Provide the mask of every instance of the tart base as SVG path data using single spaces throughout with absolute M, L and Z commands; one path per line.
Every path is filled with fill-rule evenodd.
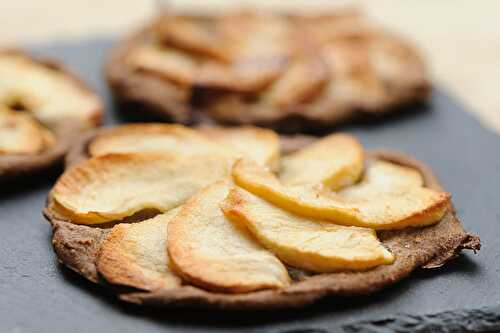
M 43 215 L 51 222 L 53 230 L 53 246 L 60 262 L 91 281 L 108 287 L 123 301 L 149 306 L 199 307 L 244 310 L 288 308 L 308 305 L 328 296 L 364 295 L 373 293 L 402 279 L 418 268 L 430 269 L 440 267 L 466 249 L 476 251 L 480 249 L 480 240 L 478 236 L 466 233 L 451 206 L 442 220 L 437 224 L 422 228 L 409 228 L 402 230 L 380 231 L 378 235 L 382 243 L 396 255 L 396 261 L 390 265 L 383 265 L 367 271 L 330 273 L 313 275 L 293 269 L 292 276 L 294 281 L 290 286 L 277 290 L 268 290 L 239 294 L 227 294 L 211 292 L 187 285 L 177 288 L 148 292 L 122 287 L 110 286 L 100 277 L 95 264 L 97 255 L 100 247 L 110 229 L 108 225 L 100 228 L 77 225 L 61 218 L 51 209 L 52 201 L 50 195 Z M 443 189 L 430 168 L 423 163 L 401 153 L 387 150 L 370 151 L 369 156 L 420 170 L 427 187 L 438 190 Z M 88 157 L 86 150 L 87 143 L 100 131 L 96 131 L 82 140 L 68 155 L 66 163 L 68 167 Z M 282 137 L 282 151 L 291 152 L 311 143 L 315 138 L 304 136 Z
M 423 104 L 430 96 L 432 86 L 426 75 L 422 57 L 403 40 L 391 35 L 390 37 L 411 51 L 420 79 L 410 86 L 396 84 L 391 92 L 380 102 L 373 102 L 341 108 L 327 101 L 318 108 L 326 111 L 319 112 L 306 103 L 282 109 L 246 102 L 253 99 L 252 94 L 244 94 L 206 87 L 177 85 L 155 73 L 144 71 L 133 71 L 127 64 L 127 58 L 131 51 L 146 41 L 151 40 L 162 19 L 160 16 L 139 31 L 120 42 L 111 50 L 105 68 L 105 75 L 114 98 L 121 110 L 129 114 L 140 112 L 142 117 L 188 124 L 196 124 L 202 119 L 210 118 L 212 122 L 223 125 L 252 125 L 271 128 L 283 133 L 312 133 L 329 129 L 337 125 L 353 121 L 372 121 L 384 115 L 404 112 L 407 106 Z M 406 78 L 403 74 L 400 81 L 405 82 Z

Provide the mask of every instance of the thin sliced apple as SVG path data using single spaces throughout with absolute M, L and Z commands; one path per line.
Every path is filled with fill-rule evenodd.
M 74 223 L 89 224 L 102 223 L 122 219 L 144 210 L 151 209 L 165 212 L 180 205 L 200 189 L 216 181 L 229 178 L 233 160 L 217 155 L 202 155 L 190 157 L 176 157 L 165 154 L 143 153 L 130 153 L 126 154 L 111 154 L 95 157 L 85 161 L 65 172 L 57 182 L 52 191 L 52 195 L 57 204 L 62 207 Z
M 133 50 L 127 60 L 129 65 L 134 69 L 157 74 L 169 80 L 189 87 L 193 82 L 198 68 L 198 63 L 196 59 L 183 52 L 173 48 L 149 45 L 143 45 Z
M 163 24 L 163 28 L 159 26 L 160 34 L 164 33 L 165 41 L 168 45 L 142 45 L 133 50 L 128 58 L 128 63 L 132 68 L 156 74 L 170 80 L 186 86 L 194 85 L 243 92 L 255 92 L 264 89 L 280 76 L 283 71 L 291 51 L 289 29 L 287 21 L 276 16 L 267 18 L 248 16 L 241 16 L 231 22 L 228 27 L 226 23 L 216 24 L 216 34 L 208 33 L 200 23 L 183 19 L 179 21 L 180 26 L 173 22 Z M 213 40 L 219 40 L 218 52 L 213 47 Z M 175 34 L 172 30 L 178 30 Z
M 194 284 L 210 290 L 232 293 L 239 293 L 265 289 L 274 289 L 286 286 L 289 282 L 289 277 L 286 269 L 283 265 L 274 255 L 263 248 L 253 239 L 244 226 L 233 223 L 226 218 L 221 210 L 220 205 L 229 192 L 229 184 L 225 182 L 217 182 L 199 192 L 183 205 L 179 213 L 170 223 L 168 229 L 168 252 L 175 271 L 185 279 Z
M 330 44 L 341 38 L 359 39 L 368 37 L 375 32 L 374 27 L 369 25 L 358 10 L 349 9 L 344 11 L 325 15 L 299 16 L 294 18 L 298 26 L 298 28 L 314 42 L 320 45 Z
M 222 206 L 226 216 L 236 223 L 243 223 L 264 246 L 274 253 L 282 260 L 292 266 L 319 273 L 343 270 L 361 270 L 371 268 L 383 264 L 391 264 L 394 260 L 394 256 L 381 245 L 374 230 L 364 228 L 340 226 L 327 222 L 299 216 L 284 210 L 240 188 L 233 188 Z
M 162 19 L 158 27 L 158 34 L 163 44 L 169 45 L 198 55 L 215 58 L 221 61 L 228 61 L 224 46 L 224 38 L 218 32 L 216 28 L 216 20 L 209 18 L 174 16 L 170 16 Z
M 108 282 L 119 285 L 128 286 L 148 291 L 173 288 L 180 286 L 182 281 L 169 267 L 169 259 L 166 251 L 167 237 L 167 228 L 168 224 L 178 211 L 179 207 L 168 212 L 138 223 L 122 223 L 114 226 L 101 246 L 97 262 L 98 271 Z
M 9 110 L 4 110 L 0 109 L 0 155 L 5 154 L 35 154 L 40 152 L 54 144 L 55 138 L 53 134 L 38 123 L 30 116 L 22 112 L 16 112 Z
M 182 156 L 191 156 L 205 154 L 220 154 L 229 153 L 224 148 L 201 135 L 196 131 L 182 125 L 164 124 L 130 124 L 120 126 L 96 137 L 89 145 L 88 149 L 91 156 L 98 156 L 110 153 L 147 152 L 162 152 Z
M 293 28 L 290 23 L 286 18 L 274 14 L 264 15 L 257 15 L 250 13 L 241 13 L 243 14 L 230 15 L 223 18 L 219 23 L 218 29 L 232 42 L 232 48 L 228 51 L 234 63 L 243 63 L 247 60 L 266 59 L 283 59 L 288 57 L 295 51 L 293 47 L 297 46 L 297 41 L 293 33 Z M 257 73 L 261 68 L 256 68 Z
M 319 57 L 309 55 L 307 56 L 297 57 L 292 60 L 285 71 L 276 82 L 263 96 L 263 103 L 267 103 L 276 108 L 285 109 L 311 101 L 320 94 L 323 88 L 329 79 L 328 74 L 328 69 Z
M 71 75 L 49 65 L 33 60 L 26 56 L 16 52 L 0 51 L 0 104 L 5 104 L 8 108 L 12 105 L 21 105 L 25 110 L 29 111 L 31 115 L 50 129 L 58 128 L 69 120 L 80 121 L 82 128 L 93 126 L 100 121 L 102 105 L 98 96 L 82 87 L 82 84 Z
M 271 130 L 253 127 L 236 127 L 232 128 L 228 127 L 202 127 L 200 130 L 202 135 L 215 142 L 234 151 L 238 156 L 247 158 L 253 160 L 259 164 L 268 166 L 272 169 L 276 169 L 279 162 L 280 152 L 280 141 L 279 137 L 275 132 Z
M 341 39 L 322 47 L 320 55 L 330 69 L 329 74 L 331 79 L 325 88 L 320 98 L 315 99 L 310 106 L 313 113 L 320 115 L 326 112 L 337 114 L 340 120 L 350 110 L 360 108 L 367 111 L 371 110 L 375 111 L 379 109 L 373 107 L 377 105 L 384 105 L 387 97 L 386 88 L 378 78 L 374 70 L 369 57 L 366 43 L 358 40 L 355 38 L 352 40 L 345 40 Z
M 283 184 L 288 186 L 307 185 L 322 185 L 335 190 L 345 186 L 349 186 L 358 180 L 363 170 L 364 156 L 364 151 L 362 145 L 353 136 L 342 134 L 333 134 L 318 141 L 297 152 L 284 157 L 282 160 L 280 174 L 280 180 Z
M 273 131 L 269 130 L 251 127 L 226 128 L 220 127 L 205 127 L 197 131 L 181 125 L 163 124 L 133 124 L 129 125 L 122 125 L 96 137 L 89 145 L 88 149 L 90 156 L 98 156 L 113 153 L 144 152 L 165 153 L 181 156 L 190 156 L 210 154 L 226 155 L 233 158 L 245 157 L 253 160 L 260 164 L 276 167 L 279 160 L 280 150 L 280 144 L 279 137 Z
M 424 186 L 424 180 L 422 176 L 417 170 L 381 160 L 375 160 L 369 162 L 365 172 L 361 181 L 352 186 L 341 189 L 338 193 L 344 197 L 356 198 L 367 197 L 374 197 L 382 193 L 392 193 L 403 192 L 410 188 L 418 188 Z
M 371 177 L 360 184 L 365 188 L 356 194 L 354 189 L 350 194 L 344 195 L 340 192 L 332 192 L 327 189 L 309 185 L 293 186 L 285 186 L 271 172 L 248 160 L 238 160 L 233 169 L 233 177 L 236 184 L 282 208 L 304 216 L 328 220 L 341 225 L 365 227 L 376 229 L 399 229 L 410 226 L 423 226 L 437 223 L 447 211 L 450 197 L 447 193 L 435 191 L 421 186 L 386 186 L 385 178 L 389 178 L 393 176 L 389 168 L 382 168 L 379 172 L 371 173 Z M 316 172 L 312 168 L 309 172 Z M 397 177 L 403 176 L 401 172 Z
M 424 63 L 422 57 L 413 48 L 397 38 L 393 36 L 380 34 L 371 38 L 368 47 L 368 52 L 376 77 L 382 82 L 386 84 L 390 82 L 397 82 L 398 89 L 415 89 L 415 87 L 421 87 L 422 82 L 426 82 L 427 76 Z
M 269 56 L 269 58 L 246 58 L 230 64 L 212 61 L 206 61 L 201 63 L 195 79 L 197 85 L 240 92 L 256 92 L 262 90 L 279 77 L 283 70 L 285 62 L 285 59 L 277 55 L 276 57 Z
M 288 21 L 276 15 L 267 15 L 237 14 L 223 17 L 218 23 L 217 28 L 226 40 L 226 52 L 231 62 L 230 66 L 224 63 L 212 61 L 206 62 L 201 67 L 197 77 L 197 83 L 203 86 L 217 87 L 234 91 L 255 92 L 263 90 L 275 81 L 284 71 L 292 51 L 293 39 L 290 34 L 291 29 Z

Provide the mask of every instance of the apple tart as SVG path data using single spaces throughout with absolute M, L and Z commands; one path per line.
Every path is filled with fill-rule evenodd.
M 424 61 L 417 51 L 408 41 L 381 28 L 355 11 L 350 10 L 316 15 L 289 15 L 251 12 L 222 14 L 218 16 L 193 16 L 171 15 L 160 17 L 142 30 L 117 45 L 111 53 L 106 68 L 107 79 L 114 94 L 120 102 L 173 121 L 186 123 L 211 119 L 221 123 L 262 125 L 290 131 L 318 130 L 363 115 L 377 115 L 427 100 L 430 88 Z
M 454 211 L 449 193 L 444 192 L 430 168 L 408 156 L 390 151 L 366 151 L 357 139 L 347 134 L 333 134 L 323 138 L 279 136 L 271 130 L 251 127 L 205 127 L 194 129 L 180 125 L 158 124 L 131 124 L 97 131 L 84 138 L 67 157 L 67 168 L 50 192 L 44 214 L 53 227 L 53 246 L 60 262 L 93 282 L 109 287 L 123 300 L 146 305 L 199 306 L 244 309 L 280 308 L 306 305 L 329 295 L 356 295 L 372 293 L 405 277 L 418 268 L 436 268 L 458 255 L 462 249 L 479 250 L 479 238 L 464 231 Z
M 19 51 L 13 50 L 0 50 L 0 182 L 5 181 L 21 174 L 28 174 L 47 168 L 61 160 L 73 141 L 85 131 L 92 129 L 100 124 L 102 115 L 102 103 L 99 97 L 94 93 L 79 79 L 73 74 L 52 61 L 34 59 Z

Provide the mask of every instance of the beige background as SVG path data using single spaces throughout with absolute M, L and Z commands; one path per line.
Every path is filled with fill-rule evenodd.
M 435 80 L 444 86 L 464 103 L 469 110 L 478 116 L 486 127 L 500 131 L 500 103 L 498 99 L 500 84 L 500 1 L 496 0 L 354 0 L 350 1 L 318 0 L 252 0 L 233 1 L 227 0 L 179 0 L 175 1 L 129 0 L 14 0 L 0 3 L 0 43 L 4 44 L 53 41 L 58 39 L 91 38 L 95 36 L 124 34 L 138 25 L 159 10 L 159 4 L 176 10 L 203 9 L 214 10 L 236 4 L 278 7 L 294 7 L 313 10 L 325 6 L 336 6 L 355 5 L 380 22 L 410 37 L 420 46 L 428 58 Z

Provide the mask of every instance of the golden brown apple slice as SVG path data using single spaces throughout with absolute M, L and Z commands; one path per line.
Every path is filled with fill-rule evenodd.
M 40 152 L 54 144 L 55 138 L 51 132 L 44 128 L 31 117 L 23 112 L 16 112 L 9 110 L 4 110 L 0 109 L 0 155 L 5 154 L 35 154 Z
M 215 20 L 212 18 L 192 17 L 174 16 L 169 16 L 162 19 L 158 27 L 158 33 L 159 37 L 163 43 L 186 51 L 209 57 L 215 58 L 222 61 L 228 61 L 224 46 L 224 38 L 218 33 Z
M 232 223 L 224 215 L 220 207 L 229 190 L 229 184 L 225 182 L 217 182 L 199 192 L 181 207 L 180 211 L 170 223 L 168 229 L 168 252 L 175 271 L 187 280 L 194 284 L 210 290 L 233 293 L 239 293 L 271 288 L 273 289 L 285 286 L 289 283 L 289 277 L 286 269 L 283 265 L 274 255 L 263 248 L 253 239 L 244 226 Z
M 416 170 L 411 168 L 398 165 L 382 160 L 373 160 L 369 162 L 361 182 L 349 187 L 344 188 L 337 193 L 345 197 L 355 198 L 366 197 L 368 199 L 384 193 L 394 193 L 403 192 L 410 188 L 418 188 L 424 186 L 424 181 L 422 175 Z
M 279 77 L 283 70 L 285 59 L 278 56 L 274 57 L 270 56 L 269 58 L 246 58 L 230 64 L 212 61 L 205 61 L 201 63 L 195 79 L 197 85 L 213 88 L 222 89 L 240 92 L 254 92 L 262 90 Z
M 33 60 L 19 53 L 6 51 L 0 51 L 0 104 L 5 103 L 7 107 L 14 105 L 21 105 L 27 110 L 38 120 L 51 129 L 59 126 L 69 120 L 76 120 L 81 122 L 82 127 L 94 126 L 100 119 L 101 102 L 96 95 L 83 88 L 80 82 L 70 75 L 59 70 Z
M 228 153 L 224 148 L 201 135 L 196 131 L 182 125 L 164 124 L 130 124 L 126 125 L 122 125 L 96 137 L 89 145 L 88 149 L 91 156 L 97 156 L 112 153 L 143 152 L 162 152 L 182 156 L 189 156 L 205 154 L 223 154 Z
M 328 80 L 328 70 L 320 58 L 311 55 L 309 56 L 298 57 L 292 60 L 283 74 L 268 91 L 264 93 L 263 102 L 271 105 L 277 108 L 286 109 L 310 101 L 320 93 Z
M 134 69 L 156 74 L 169 80 L 186 86 L 197 85 L 246 92 L 258 91 L 266 87 L 280 75 L 284 67 L 285 59 L 282 55 L 272 55 L 253 58 L 249 55 L 245 58 L 229 64 L 208 59 L 199 58 L 195 56 L 173 48 L 148 45 L 143 45 L 132 51 L 127 60 L 129 65 Z
M 280 180 L 283 184 L 288 186 L 305 185 L 323 185 L 328 188 L 336 189 L 353 184 L 358 180 L 363 170 L 364 156 L 363 146 L 354 137 L 343 134 L 333 134 L 322 139 L 297 152 L 284 157 L 282 160 L 280 174 Z
M 232 63 L 228 67 L 226 63 L 211 61 L 203 63 L 197 78 L 197 83 L 201 85 L 243 92 L 255 92 L 260 91 L 274 82 L 282 73 L 292 52 L 293 39 L 290 34 L 290 26 L 287 20 L 275 15 L 267 15 L 237 14 L 223 17 L 217 24 L 217 28 L 226 41 L 225 52 Z
M 293 266 L 315 272 L 331 272 L 341 270 L 359 270 L 371 268 L 383 264 L 391 264 L 394 260 L 394 256 L 381 245 L 374 230 L 364 228 L 340 226 L 327 222 L 299 216 L 284 210 L 240 188 L 233 188 L 223 205 L 223 212 L 235 223 L 244 223 L 261 244 L 277 255 L 283 261 Z
M 169 259 L 166 251 L 167 239 L 167 228 L 168 224 L 178 211 L 179 207 L 168 212 L 138 223 L 122 223 L 114 226 L 101 246 L 97 262 L 97 267 L 100 274 L 110 283 L 146 290 L 153 290 L 174 288 L 181 285 L 181 280 L 169 267 Z
M 350 110 L 358 108 L 368 111 L 372 110 L 375 111 L 379 110 L 375 106 L 384 104 L 387 98 L 386 89 L 375 73 L 368 54 L 366 43 L 356 39 L 352 40 L 343 40 L 341 39 L 322 48 L 320 55 L 329 69 L 330 80 L 322 92 L 323 93 L 310 104 L 311 112 L 320 116 L 328 112 L 337 114 L 338 119 L 342 119 Z
M 154 73 L 174 82 L 187 86 L 191 85 L 195 78 L 198 68 L 198 63 L 196 59 L 185 53 L 173 48 L 150 45 L 143 45 L 133 50 L 128 57 L 127 62 L 134 69 L 147 72 Z
M 365 38 L 377 31 L 366 22 L 358 10 L 349 9 L 333 14 L 298 16 L 293 18 L 298 27 L 310 40 L 319 45 L 324 45 L 331 43 L 340 38 L 359 39 Z
M 253 160 L 259 164 L 268 166 L 272 169 L 276 169 L 280 158 L 280 142 L 279 137 L 274 131 L 266 129 L 253 127 L 236 127 L 232 128 L 214 127 L 204 127 L 200 129 L 202 135 L 215 142 L 234 151 L 235 155 Z
M 449 194 L 418 186 L 385 186 L 384 178 L 393 177 L 388 168 L 383 168 L 384 173 L 376 172 L 362 184 L 364 190 L 357 194 L 343 195 L 342 190 L 338 193 L 308 185 L 288 186 L 282 185 L 275 175 L 249 160 L 238 160 L 233 169 L 233 177 L 236 184 L 282 208 L 304 216 L 328 220 L 341 225 L 365 227 L 376 229 L 399 229 L 410 226 L 423 226 L 437 223 L 443 216 L 448 208 L 449 200 Z M 316 172 L 313 168 L 309 172 Z
M 53 189 L 52 195 L 57 204 L 63 208 L 65 214 L 69 215 L 74 223 L 93 224 L 122 219 L 135 213 L 148 209 L 153 209 L 163 212 L 167 211 L 180 205 L 200 189 L 216 181 L 229 178 L 232 160 L 216 155 L 202 155 L 190 157 L 176 157 L 165 154 L 143 153 L 130 153 L 128 154 L 111 154 L 100 156 L 87 160 L 65 172 L 60 178 Z
M 174 155 L 185 156 L 191 156 L 207 154 L 216 154 L 230 156 L 234 158 L 245 157 L 253 160 L 260 164 L 274 166 L 278 163 L 280 151 L 279 137 L 271 130 L 249 127 L 230 128 L 216 127 L 204 127 L 198 132 L 182 125 L 162 124 L 132 124 L 119 126 L 96 137 L 89 145 L 88 149 L 91 156 L 97 156 L 112 153 L 143 152 L 162 152 Z
M 426 82 L 427 78 L 427 74 L 422 56 L 416 52 L 413 48 L 394 36 L 386 34 L 384 35 L 380 34 L 370 39 L 368 46 L 368 53 L 376 76 L 382 83 L 387 84 L 393 82 L 392 87 L 392 94 L 395 94 L 394 90 L 403 91 L 402 89 L 417 89 L 422 86 L 422 82 Z
M 273 82 L 282 72 L 291 51 L 289 31 L 286 21 L 278 17 L 266 18 L 247 16 L 242 16 L 232 21 L 229 28 L 225 23 L 217 23 L 214 29 L 218 30 L 214 35 L 202 28 L 201 21 L 196 22 L 183 18 L 178 20 L 180 24 L 179 28 L 174 22 L 164 23 L 162 29 L 168 43 L 175 46 L 147 45 L 139 46 L 131 53 L 128 59 L 128 64 L 133 68 L 160 75 L 169 80 L 188 86 L 195 85 L 244 92 L 255 92 L 263 89 Z M 213 52 L 213 48 L 209 46 L 211 39 L 220 39 L 218 49 L 222 52 Z M 187 33 L 193 34 L 188 38 Z M 176 29 L 171 29 L 173 24 Z
M 293 51 L 292 47 L 296 41 L 293 32 L 293 28 L 288 20 L 281 16 L 273 14 L 240 13 L 223 17 L 218 24 L 218 28 L 221 33 L 232 42 L 233 47 L 229 52 L 233 61 L 239 62 L 243 59 L 254 59 L 263 58 L 268 59 L 278 57 L 286 57 Z

